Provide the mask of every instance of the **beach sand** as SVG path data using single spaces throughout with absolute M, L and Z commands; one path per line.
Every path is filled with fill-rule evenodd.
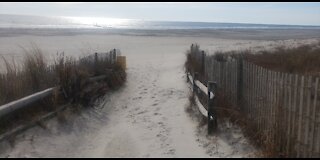
M 0 143 L 0 157 L 252 157 L 258 150 L 249 144 L 248 140 L 244 138 L 239 127 L 228 125 L 220 134 L 212 136 L 206 136 L 206 126 L 198 126 L 199 122 L 188 115 L 185 111 L 188 102 L 189 90 L 183 67 L 185 60 L 185 53 L 192 43 L 199 43 L 201 48 L 209 52 L 249 48 L 254 49 L 272 48 L 279 45 L 295 46 L 300 44 L 316 42 L 320 36 L 319 31 L 259 31 L 205 31 L 153 31 L 103 31 L 69 31 L 65 30 L 45 31 L 11 31 L 5 32 L 0 30 L 0 54 L 7 57 L 22 58 L 21 46 L 28 49 L 33 43 L 43 50 L 47 58 L 51 60 L 57 52 L 63 52 L 67 55 L 78 57 L 95 52 L 106 52 L 114 48 L 120 49 L 122 54 L 127 57 L 127 83 L 119 90 L 108 94 L 98 102 L 96 107 L 88 109 L 78 114 L 72 114 L 68 116 L 67 121 L 63 124 L 59 124 L 56 118 L 46 122 L 47 129 L 36 127 L 30 129 L 16 137 L 13 147 L 6 141 Z

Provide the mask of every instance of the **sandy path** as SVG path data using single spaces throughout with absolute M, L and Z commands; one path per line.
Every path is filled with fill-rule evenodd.
M 183 78 L 184 75 L 181 64 L 172 63 L 177 58 L 181 58 L 181 56 L 173 56 L 166 58 L 162 55 L 156 58 L 153 56 L 152 60 L 148 60 L 142 64 L 135 64 L 128 69 L 128 81 L 125 87 L 111 95 L 106 95 L 106 102 L 98 107 L 94 110 L 83 115 L 80 122 L 78 117 L 56 130 L 54 122 L 49 122 L 47 131 L 37 128 L 40 132 L 34 131 L 29 131 L 18 138 L 19 144 L 16 144 L 9 155 L 15 157 L 27 156 L 36 157 L 112 157 L 209 157 L 196 141 L 195 134 L 196 122 L 192 121 L 184 112 L 184 108 L 187 102 L 188 90 Z M 92 117 L 89 122 L 84 120 L 88 116 Z M 60 130 L 67 127 L 71 130 Z M 98 122 L 93 125 L 94 118 Z M 92 126 L 98 127 L 94 131 Z M 91 116 L 93 115 L 98 116 L 97 118 Z M 76 135 L 77 138 L 71 135 Z
M 98 149 L 93 153 L 84 153 L 84 156 L 129 157 L 209 157 L 196 141 L 195 136 L 195 129 L 196 123 L 191 120 L 184 112 L 184 108 L 187 102 L 187 88 L 182 80 L 184 75 L 181 64 L 171 63 L 178 60 L 174 58 L 181 58 L 181 56 L 170 56 L 170 58 L 160 54 L 157 58 L 145 56 L 147 62 L 140 64 L 134 64 L 128 71 L 128 82 L 123 90 L 111 96 L 110 103 L 104 104 L 107 106 L 113 106 L 110 112 L 113 113 L 109 115 L 110 125 L 101 130 L 97 137 L 97 141 L 102 140 L 107 143 L 97 143 L 90 140 L 90 143 L 96 144 Z M 182 81 L 177 84 L 177 80 Z
M 195 125 L 184 113 L 184 107 L 187 102 L 186 88 L 183 83 L 176 83 L 176 80 L 182 78 L 183 74 L 182 70 L 173 69 L 181 66 L 168 66 L 164 57 L 159 56 L 158 62 L 150 61 L 144 64 L 138 64 L 128 70 L 128 83 L 126 88 L 122 92 L 117 93 L 111 97 L 112 109 L 112 113 L 109 117 L 111 125 L 104 127 L 97 138 L 98 141 L 102 140 L 107 143 L 100 144 L 90 141 L 98 145 L 100 149 L 91 155 L 93 156 L 122 157 L 206 157 L 206 155 L 201 147 L 199 147 L 194 138 L 195 131 L 194 127 L 190 127 L 190 123 Z M 84 155 L 90 156 L 91 154 L 84 153 Z

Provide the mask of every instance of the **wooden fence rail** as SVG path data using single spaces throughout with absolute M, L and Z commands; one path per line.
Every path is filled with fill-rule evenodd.
M 211 134 L 216 129 L 217 125 L 217 118 L 215 113 L 214 112 L 214 106 L 215 92 L 217 88 L 217 84 L 214 82 L 209 81 L 207 85 L 208 86 L 206 86 L 196 79 L 198 74 L 199 73 L 195 73 L 193 77 L 192 77 L 190 73 L 187 73 L 187 79 L 192 85 L 194 95 L 195 93 L 195 97 L 196 105 L 198 106 L 200 113 L 208 119 L 208 134 Z M 199 101 L 198 96 L 201 93 L 207 96 L 207 104 L 204 104 Z

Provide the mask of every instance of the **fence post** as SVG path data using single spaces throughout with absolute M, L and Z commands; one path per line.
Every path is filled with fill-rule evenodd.
M 116 49 L 113 49 L 113 63 L 116 63 Z
M 242 55 L 239 60 L 238 67 L 238 77 L 237 92 L 237 106 L 242 110 L 243 107 L 242 106 L 243 86 L 243 60 Z
M 214 104 L 215 94 L 217 87 L 217 83 L 215 82 L 209 81 L 207 85 L 208 87 L 208 134 L 211 134 L 215 129 L 216 131 L 217 125 L 217 117 L 215 113 L 214 112 Z
M 204 77 L 205 71 L 205 53 L 206 52 L 202 51 L 201 56 L 202 60 L 201 58 L 201 71 L 202 77 Z
M 109 61 L 111 65 L 113 62 L 112 63 L 113 57 L 112 58 L 113 51 L 111 49 L 109 52 Z
M 189 72 L 187 70 L 186 75 L 186 80 L 188 84 L 189 81 Z
M 226 91 L 225 88 L 226 88 L 225 85 L 225 63 L 226 62 L 222 61 L 220 63 L 220 84 L 219 82 L 220 86 L 219 86 L 222 90 L 223 91 L 225 92 Z
M 198 73 L 196 72 L 194 72 L 193 81 L 193 93 L 197 93 L 197 87 L 195 83 L 195 81 L 196 81 L 198 77 Z
M 98 67 L 98 53 L 96 52 L 95 51 L 94 60 L 95 74 L 99 74 L 97 73 Z
M 191 55 L 193 52 L 194 48 L 194 44 L 192 44 L 190 48 Z

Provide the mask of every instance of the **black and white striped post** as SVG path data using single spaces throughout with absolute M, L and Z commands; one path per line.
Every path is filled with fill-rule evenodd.
M 217 118 L 215 113 L 214 112 L 214 106 L 215 94 L 217 87 L 217 83 L 215 82 L 209 81 L 207 87 L 208 85 L 208 134 L 211 134 L 215 129 L 216 131 L 217 125 Z

